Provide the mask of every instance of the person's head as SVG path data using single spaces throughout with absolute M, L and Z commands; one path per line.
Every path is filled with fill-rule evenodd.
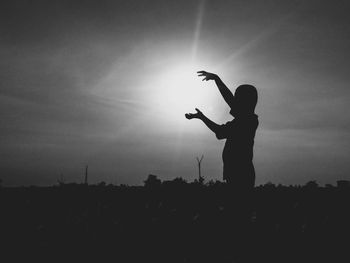
M 256 88 L 254 86 L 247 84 L 243 84 L 238 87 L 235 92 L 234 97 L 234 104 L 231 109 L 231 114 L 235 116 L 240 116 L 254 114 L 255 109 L 257 102 L 258 96 Z

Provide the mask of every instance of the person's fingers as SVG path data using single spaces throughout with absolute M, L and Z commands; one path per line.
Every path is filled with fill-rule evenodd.
M 197 73 L 201 74 L 205 74 L 207 72 L 202 70 L 201 71 L 197 71 Z

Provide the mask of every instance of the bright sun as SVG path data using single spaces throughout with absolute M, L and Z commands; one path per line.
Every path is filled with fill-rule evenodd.
M 194 112 L 194 108 L 200 108 L 204 107 L 207 112 L 211 107 L 211 93 L 207 83 L 202 81 L 202 78 L 197 76 L 197 71 L 202 70 L 202 68 L 192 65 L 179 65 L 171 69 L 165 71 L 160 76 L 154 87 L 155 94 L 153 103 L 159 110 L 162 115 L 164 114 L 176 121 L 181 120 L 185 120 L 184 115 L 187 112 Z

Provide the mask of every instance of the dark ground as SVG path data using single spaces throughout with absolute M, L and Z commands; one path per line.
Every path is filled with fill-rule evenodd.
M 247 221 L 239 221 L 238 209 L 231 209 L 225 200 L 226 186 L 220 182 L 206 186 L 197 183 L 187 184 L 180 180 L 147 187 L 133 187 L 105 185 L 93 186 L 70 184 L 52 187 L 0 188 L 0 206 L 1 256 L 16 260 L 25 259 L 42 259 L 48 262 L 57 259 L 68 261 L 125 262 L 349 262 L 350 228 L 350 188 L 335 187 L 321 188 L 312 184 L 302 187 L 276 187 L 271 184 L 255 188 L 253 196 L 252 208 Z M 237 203 L 244 204 L 244 200 L 237 199 Z

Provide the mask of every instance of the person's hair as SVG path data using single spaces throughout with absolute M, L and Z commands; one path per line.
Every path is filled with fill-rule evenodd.
M 239 101 L 240 107 L 240 111 L 242 111 L 245 113 L 253 113 L 255 109 L 257 102 L 258 97 L 257 90 L 253 85 L 245 84 L 243 84 L 238 87 L 235 92 L 235 96 Z

